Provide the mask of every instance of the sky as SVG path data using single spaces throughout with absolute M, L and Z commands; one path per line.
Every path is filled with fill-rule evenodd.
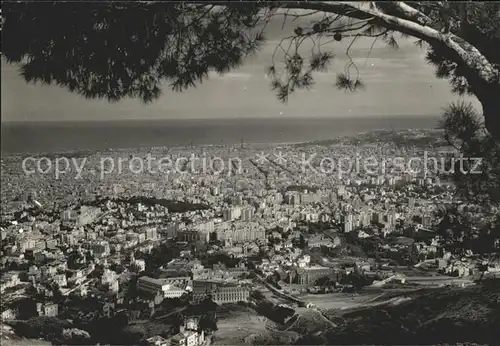
M 439 80 L 435 77 L 434 68 L 424 62 L 425 51 L 414 44 L 414 39 L 398 39 L 399 49 L 394 49 L 378 41 L 369 54 L 373 39 L 360 39 L 352 46 L 350 54 L 359 68 L 362 80 L 366 83 L 366 90 L 350 93 L 335 89 L 336 73 L 343 71 L 347 60 L 345 52 L 350 41 L 346 39 L 323 47 L 322 51 L 330 51 L 336 56 L 327 72 L 315 73 L 315 87 L 311 90 L 298 92 L 292 95 L 286 105 L 278 101 L 270 86 L 271 81 L 266 75 L 266 69 L 270 64 L 272 55 L 278 43 L 298 22 L 293 23 L 281 30 L 281 21 L 273 23 L 265 33 L 268 41 L 255 56 L 249 57 L 243 66 L 223 75 L 212 74 L 202 84 L 181 93 L 175 92 L 166 87 L 162 96 L 151 104 L 145 105 L 136 99 L 126 99 L 114 104 L 103 100 L 88 100 L 57 86 L 27 84 L 19 75 L 17 66 L 1 61 L 1 98 L 2 122 L 19 121 L 89 121 L 143 119 L 212 118 L 323 117 L 418 116 L 438 116 L 446 105 L 460 97 L 451 93 L 449 84 L 444 80 Z M 304 43 L 305 52 L 311 47 L 309 43 Z M 465 99 L 477 105 L 476 99 Z

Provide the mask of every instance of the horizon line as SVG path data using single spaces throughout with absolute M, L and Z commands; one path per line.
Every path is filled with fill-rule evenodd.
M 324 116 L 301 117 L 299 116 L 281 116 L 245 117 L 221 117 L 199 118 L 188 117 L 168 118 L 144 118 L 122 119 L 82 119 L 70 120 L 66 119 L 62 120 L 47 119 L 41 120 L 1 120 L 2 125 L 12 124 L 35 123 L 90 123 L 111 122 L 115 123 L 124 122 L 128 122 L 149 121 L 153 122 L 158 121 L 216 121 L 225 120 L 229 121 L 238 120 L 260 120 L 271 119 L 275 120 L 284 118 L 288 120 L 298 119 L 303 120 L 324 120 L 328 119 L 332 120 L 341 119 L 370 119 L 393 118 L 397 119 L 408 118 L 441 118 L 441 115 L 423 114 L 405 114 L 399 115 L 375 114 L 374 115 L 358 116 L 353 116 L 349 115 L 332 117 Z

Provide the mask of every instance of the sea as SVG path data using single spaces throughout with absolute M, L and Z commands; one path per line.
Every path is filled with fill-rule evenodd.
M 1 131 L 1 154 L 26 153 L 55 153 L 82 150 L 88 151 L 125 148 L 174 147 L 206 145 L 229 145 L 241 143 L 298 143 L 332 139 L 337 137 L 357 134 L 372 130 L 389 129 L 432 129 L 438 127 L 439 117 L 423 116 L 380 117 L 376 116 L 363 118 L 356 117 L 348 118 L 287 118 L 191 119 L 106 121 L 84 122 L 80 121 L 62 122 L 2 122 Z

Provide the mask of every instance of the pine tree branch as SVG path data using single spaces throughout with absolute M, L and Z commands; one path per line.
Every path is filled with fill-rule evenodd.
M 391 3 L 391 6 L 399 12 L 400 16 L 388 14 L 382 11 L 381 4 L 376 4 L 379 6 L 367 6 L 360 2 L 343 2 L 321 1 L 309 2 L 305 1 L 287 2 L 277 2 L 266 3 L 277 7 L 287 9 L 296 9 L 318 11 L 346 16 L 357 19 L 365 20 L 370 24 L 374 24 L 412 36 L 423 40 L 431 45 L 440 47 L 447 51 L 450 59 L 469 68 L 482 82 L 487 84 L 498 83 L 498 71 L 478 49 L 463 39 L 452 33 L 444 34 L 437 30 L 429 26 L 425 25 L 421 22 L 430 21 L 428 17 L 419 11 L 403 2 Z M 232 2 L 214 2 L 221 6 L 231 6 Z

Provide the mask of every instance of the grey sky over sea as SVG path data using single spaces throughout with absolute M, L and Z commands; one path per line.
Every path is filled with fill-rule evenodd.
M 270 87 L 270 81 L 265 72 L 271 61 L 271 57 L 278 41 L 301 22 L 291 22 L 281 31 L 281 19 L 276 19 L 266 30 L 267 42 L 258 54 L 249 58 L 244 66 L 223 75 L 213 74 L 199 86 L 181 93 L 172 92 L 167 85 L 161 98 L 148 105 L 144 105 L 138 100 L 127 99 L 113 105 L 104 100 L 87 100 L 83 97 L 56 86 L 45 86 L 26 84 L 19 75 L 17 67 L 1 61 L 2 99 L 2 122 L 19 121 L 89 121 L 141 119 L 159 119 L 268 118 L 272 117 L 293 118 L 313 117 L 318 118 L 365 117 L 433 117 L 440 114 L 443 107 L 459 97 L 451 94 L 447 81 L 436 79 L 433 68 L 424 61 L 425 50 L 416 46 L 413 39 L 398 39 L 400 47 L 397 51 L 382 42 L 376 42 L 369 57 L 369 49 L 373 39 L 359 39 L 351 50 L 351 55 L 359 67 L 362 78 L 367 86 L 366 90 L 354 93 L 346 93 L 335 88 L 335 74 L 344 70 L 346 60 L 345 51 L 350 40 L 345 39 L 322 48 L 331 51 L 337 56 L 327 72 L 315 74 L 316 85 L 309 91 L 301 91 L 291 96 L 288 104 L 284 105 L 277 100 Z M 305 42 L 304 51 L 310 50 L 310 43 Z

